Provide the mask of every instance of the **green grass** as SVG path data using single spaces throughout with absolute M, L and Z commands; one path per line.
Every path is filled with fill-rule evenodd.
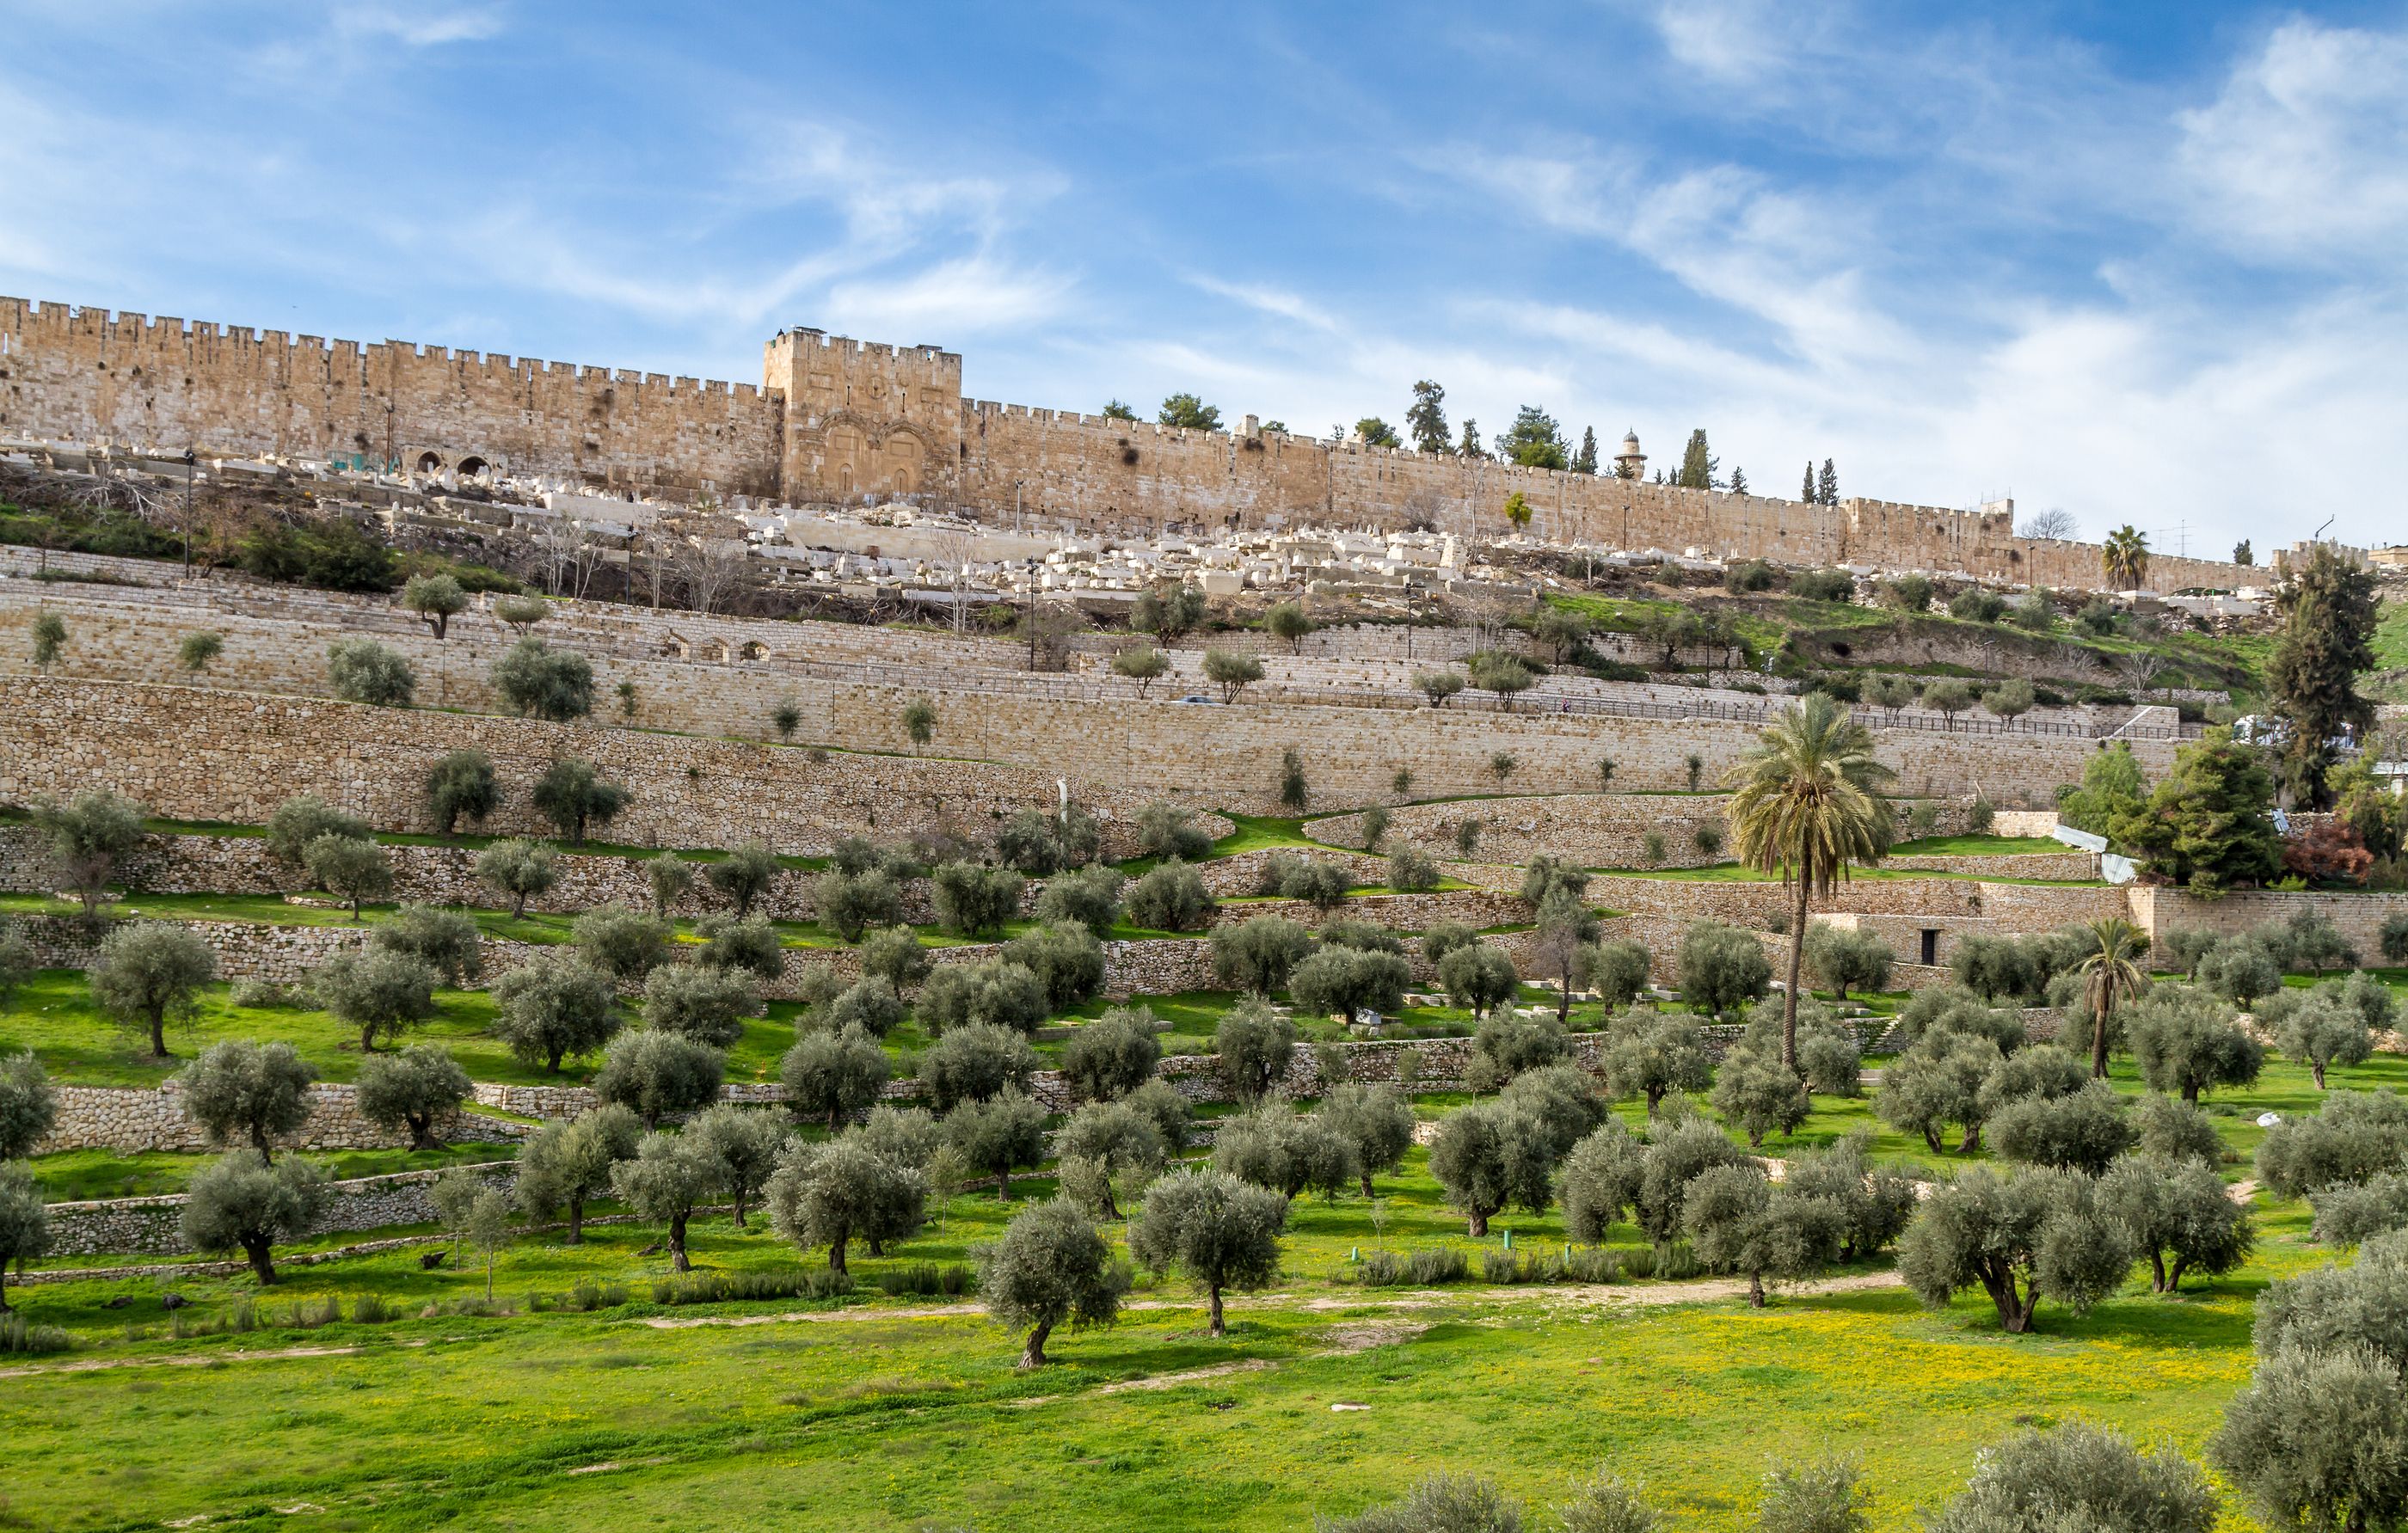
M 1778 877 L 1733 862 L 1700 867 L 1680 868 L 1593 868 L 1589 871 L 1610 877 L 1678 881 L 1758 883 L 1780 881 Z M 2020 884 L 2061 887 L 2086 887 L 2100 885 L 2100 880 L 2046 880 L 1993 874 L 1888 867 L 1858 867 L 1850 870 L 1852 880 L 1946 880 L 2003 884 Z
M 2071 850 L 2067 844 L 2046 837 L 2013 837 L 1986 834 L 1927 837 L 1892 846 L 1891 855 L 2015 855 L 2058 853 Z
M 207 1154 L 160 1151 L 122 1152 L 93 1149 L 64 1152 L 35 1157 L 29 1162 L 45 1200 L 53 1202 L 155 1196 L 183 1191 L 196 1171 L 216 1157 Z M 509 1142 L 459 1142 L 437 1151 L 380 1150 L 336 1152 L 309 1156 L 332 1179 L 342 1180 L 514 1159 L 518 1146 Z

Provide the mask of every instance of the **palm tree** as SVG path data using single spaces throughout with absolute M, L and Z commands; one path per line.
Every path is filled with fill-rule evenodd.
M 2128 523 L 2108 536 L 2101 548 L 2101 568 L 2105 579 L 2117 590 L 2138 589 L 2146 579 L 2150 557 L 2145 536 Z
M 2094 946 L 2075 967 L 2083 979 L 2083 997 L 2093 1017 L 2092 1067 L 2094 1079 L 2105 1080 L 2108 1074 L 2109 1035 L 2113 1016 L 2121 1003 L 2137 997 L 2148 985 L 2147 969 L 2138 961 L 2150 946 L 2147 936 L 2124 918 L 2111 917 L 2090 923 L 2085 929 Z
M 1829 695 L 1815 692 L 1779 717 L 1725 778 L 1735 791 L 1726 811 L 1739 862 L 1769 874 L 1777 872 L 1795 895 L 1782 1049 L 1784 1064 L 1795 1069 L 1797 1015 L 1802 952 L 1811 896 L 1828 895 L 1854 866 L 1871 866 L 1887 853 L 1895 829 L 1894 813 L 1878 793 L 1896 774 L 1874 759 L 1871 735 Z

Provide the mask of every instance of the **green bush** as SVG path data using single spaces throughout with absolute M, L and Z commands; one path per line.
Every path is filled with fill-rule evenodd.
M 854 1285 L 849 1274 L 822 1268 L 696 1272 L 655 1280 L 651 1290 L 653 1303 L 668 1306 L 787 1298 L 824 1299 L 852 1294 Z

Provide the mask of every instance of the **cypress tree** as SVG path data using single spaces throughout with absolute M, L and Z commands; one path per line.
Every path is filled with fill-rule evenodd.
M 2291 726 L 2279 766 L 2281 782 L 2296 805 L 2313 810 L 2329 809 L 2336 795 L 2327 778 L 2335 754 L 2329 742 L 2347 732 L 2360 738 L 2373 723 L 2373 705 L 2355 691 L 2356 673 L 2374 666 L 2372 638 L 2378 618 L 2373 574 L 2342 554 L 2333 544 L 2318 543 L 2294 570 L 2276 599 L 2286 623 L 2267 673 L 2274 709 Z
M 1593 476 L 1598 472 L 1598 454 L 1594 427 L 1584 428 L 1581 446 L 1572 464 L 1573 471 Z
M 1818 503 L 1818 496 L 1813 463 L 1811 459 L 1806 463 L 1800 497 L 1802 502 L 1810 505 Z
M 1729 480 L 1728 490 L 1735 495 L 1748 494 L 1748 487 L 1743 469 L 1735 466 Z
M 1818 497 L 1821 503 L 1828 506 L 1838 505 L 1837 478 L 1833 460 L 1827 457 L 1822 466 L 1819 480 Z
M 1714 475 L 1719 462 L 1709 452 L 1707 434 L 1704 428 L 1696 428 L 1685 446 L 1682 466 L 1675 482 L 1684 487 L 1701 490 L 1714 488 Z

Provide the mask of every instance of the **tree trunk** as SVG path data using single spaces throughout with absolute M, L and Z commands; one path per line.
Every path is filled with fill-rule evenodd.
M 406 1121 L 411 1135 L 413 1149 L 423 1151 L 434 1151 L 445 1148 L 443 1142 L 435 1137 L 432 1130 L 432 1116 L 408 1116 Z
M 485 1269 L 485 1298 L 490 1303 L 493 1297 L 493 1273 L 495 1254 L 494 1251 L 488 1250 L 486 1254 Z
M 832 1272 L 843 1274 L 849 1273 L 847 1259 L 849 1236 L 830 1241 L 829 1268 Z
M 997 1196 L 999 1201 L 1009 1201 L 1010 1195 L 1010 1190 L 1009 1167 L 998 1169 L 996 1174 Z
M 512 901 L 512 919 L 523 919 L 528 895 L 526 892 L 514 890 Z
M 1474 1239 L 1484 1239 L 1487 1233 L 1489 1212 L 1475 1208 L 1469 1212 L 1469 1236 Z
M 2197 1107 L 2200 1094 L 2200 1085 L 2195 1081 L 2186 1080 L 2183 1084 L 2181 1096 L 2186 1104 Z
M 1958 1148 L 1960 1153 L 1971 1154 L 1978 1153 L 1981 1148 L 1981 1125 L 1967 1125 Z
M 2167 1272 L 2162 1252 L 2153 1249 L 2149 1254 L 2153 1273 L 2153 1291 L 2161 1294 L 2169 1291 Z
M 2177 1256 L 2169 1272 L 2162 1291 L 2170 1294 L 2178 1292 L 2180 1283 L 2186 1269 L 2186 1259 Z
M 165 1059 L 168 1056 L 164 1038 L 164 1010 L 151 1013 L 149 1025 L 152 1058 Z
M 273 1285 L 279 1282 L 271 1259 L 271 1242 L 264 1239 L 254 1239 L 246 1237 L 240 1242 L 259 1282 L 263 1286 Z
M 1749 1300 L 1751 1307 L 1761 1309 L 1766 1307 L 1767 1299 L 1761 1273 L 1750 1272 L 1750 1281 Z
M 2326 1065 L 2324 1061 L 2311 1059 L 2312 1074 L 2316 1087 L 2321 1091 L 2326 1088 Z
M 1028 1334 L 1019 1367 L 1024 1369 L 1043 1367 L 1047 1361 L 1044 1353 L 1044 1345 L 1052 1328 L 1051 1324 L 1040 1324 L 1032 1327 Z
M 1784 1001 L 1782 1064 L 1795 1073 L 1798 1067 L 1796 1040 L 1798 1007 L 1809 897 L 1809 881 L 1802 867 L 1799 873 L 1788 967 L 1787 986 Z
M 568 1228 L 566 1243 L 571 1246 L 582 1245 L 581 1228 L 582 1208 L 583 1199 L 581 1196 L 570 1197 L 567 1204 Z
M 1210 1325 L 1208 1334 L 1213 1338 L 1225 1338 L 1226 1330 L 1222 1287 L 1216 1283 L 1209 1287 Z
M 360 1037 L 361 1052 L 365 1054 L 374 1053 L 375 1023 L 366 1023 L 362 1025 Z
M 1923 1131 L 1928 1149 L 1936 1154 L 1944 1153 L 1940 1133 L 1936 1124 L 1925 1127 Z
M 686 1248 L 686 1233 L 687 1214 L 680 1213 L 671 1219 L 669 1226 L 669 1251 L 672 1260 L 673 1269 L 681 1273 L 689 1272 L 691 1268 Z
M 1368 1200 L 1375 1196 L 1371 1174 L 1367 1170 L 1361 1175 L 1360 1182 L 1362 1195 Z
M 7 1264 L 0 1263 L 0 1313 L 8 1313 L 10 1309 L 6 1297 Z
M 2107 1080 L 2109 1055 L 2108 1041 L 2112 1010 L 2112 1004 L 2109 1010 L 2093 1013 L 2092 1079 Z
M 264 1126 L 254 1124 L 251 1128 L 251 1136 L 254 1146 L 262 1155 L 264 1164 L 272 1164 L 272 1144 L 270 1139 Z

